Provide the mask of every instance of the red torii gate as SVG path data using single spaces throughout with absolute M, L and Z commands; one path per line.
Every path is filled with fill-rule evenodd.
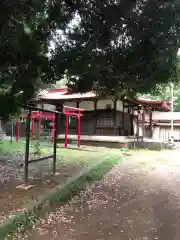
M 81 116 L 83 116 L 82 113 L 84 110 L 85 109 L 71 107 L 67 106 L 64 106 L 65 111 L 64 114 L 66 116 L 65 125 L 65 136 L 64 147 L 67 148 L 68 146 L 68 138 L 69 120 L 69 116 L 73 116 L 77 117 L 78 121 L 77 128 L 78 141 L 77 146 L 80 147 L 80 140 L 81 132 L 80 128 L 81 128 L 80 124 Z M 55 114 L 51 113 L 36 112 L 32 112 L 31 114 L 32 130 L 31 137 L 33 138 L 35 134 L 35 127 L 34 122 L 35 118 L 38 119 L 38 137 L 40 140 L 40 126 L 41 120 L 42 118 L 46 118 L 52 120 L 52 125 L 51 140 L 52 144 L 54 143 L 55 125 Z M 17 123 L 17 129 L 16 140 L 17 144 L 19 142 L 20 134 L 20 120 L 18 120 Z M 25 118 L 27 118 L 27 116 L 29 115 L 25 114 Z
M 52 144 L 54 144 L 54 140 L 55 124 L 55 114 L 49 113 L 36 112 L 32 112 L 31 118 L 32 122 L 32 139 L 35 135 L 35 127 L 34 123 L 35 117 L 38 121 L 38 137 L 40 141 L 40 132 L 41 128 L 40 130 L 41 120 L 43 118 L 50 119 L 52 122 L 51 140 Z
M 38 137 L 40 140 L 40 130 L 41 120 L 42 118 L 46 118 L 52 120 L 52 124 L 51 141 L 53 145 L 54 141 L 55 125 L 55 114 L 50 113 L 46 112 L 48 113 L 38 112 L 32 112 L 31 116 L 32 130 L 31 137 L 33 138 L 35 135 L 35 126 L 34 122 L 35 118 L 38 119 Z M 18 120 L 17 123 L 17 129 L 16 140 L 17 144 L 19 142 L 20 134 L 20 120 Z M 25 114 L 25 118 L 27 118 L 27 116 L 29 115 Z
M 65 106 L 64 105 L 65 111 L 64 113 L 66 117 L 65 126 L 65 138 L 64 147 L 67 148 L 68 146 L 68 137 L 69 121 L 69 116 L 76 116 L 78 120 L 77 129 L 78 141 L 77 146 L 80 147 L 80 140 L 81 132 L 80 127 L 81 129 L 80 122 L 81 118 L 79 117 L 83 116 L 82 113 L 84 110 L 85 109 L 71 107 Z

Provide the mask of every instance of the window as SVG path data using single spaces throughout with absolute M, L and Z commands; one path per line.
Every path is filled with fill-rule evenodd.
M 100 127 L 113 127 L 114 123 L 114 121 L 113 116 L 109 114 L 110 115 L 102 115 L 98 116 L 97 121 L 97 126 Z
M 106 107 L 107 110 L 111 110 L 112 107 L 111 104 L 107 104 Z

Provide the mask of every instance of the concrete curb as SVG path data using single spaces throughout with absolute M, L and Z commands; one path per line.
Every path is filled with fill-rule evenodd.
M 104 160 L 100 161 L 100 163 L 92 165 L 83 172 L 76 176 L 70 179 L 69 181 L 62 185 L 57 186 L 51 190 L 44 196 L 35 201 L 30 202 L 21 212 L 18 212 L 12 216 L 8 218 L 2 223 L 0 225 L 0 240 L 7 239 L 11 239 L 12 233 L 22 232 L 31 227 L 32 227 L 44 211 L 47 210 L 51 203 L 57 201 L 65 202 L 69 200 L 76 194 L 84 188 L 86 187 L 86 185 L 102 179 L 103 175 L 110 171 L 112 167 L 120 162 L 123 158 L 123 154 L 117 159 L 110 159 L 109 157 Z

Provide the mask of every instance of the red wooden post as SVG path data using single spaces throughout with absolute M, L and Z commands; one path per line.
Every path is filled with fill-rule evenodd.
M 20 135 L 20 120 L 17 120 L 17 128 L 16 139 L 16 143 L 20 142 L 19 141 Z
M 35 133 L 35 131 L 34 120 L 35 116 L 33 116 L 31 117 L 32 125 L 32 131 L 31 136 L 33 140 Z
M 80 133 L 81 135 L 80 130 L 80 111 L 77 117 L 78 119 L 78 130 L 77 128 L 78 132 L 77 130 L 78 136 L 78 149 L 80 146 Z
M 52 133 L 51 137 L 51 141 L 53 145 L 54 144 L 54 140 L 55 134 L 54 136 L 55 132 L 55 115 L 53 114 L 51 115 L 52 121 L 52 130 L 51 135 Z
M 41 124 L 41 118 L 39 116 L 38 121 L 38 138 L 40 141 L 40 132 L 41 128 L 40 130 Z
M 69 120 L 68 122 L 69 118 L 69 115 L 68 108 L 66 108 L 65 117 L 66 115 L 65 129 L 65 138 L 64 147 L 67 148 L 68 142 L 68 128 Z
M 65 138 L 64 147 L 67 148 L 68 144 L 68 129 L 69 123 L 68 119 L 69 121 L 69 116 L 76 116 L 78 119 L 77 133 L 78 137 L 78 141 L 77 146 L 80 147 L 80 140 L 81 132 L 80 127 L 81 129 L 80 122 L 81 118 L 80 117 L 82 116 L 81 112 L 85 110 L 84 109 L 76 108 L 72 107 L 64 106 L 65 109 L 65 113 L 64 113 L 66 117 L 65 126 Z

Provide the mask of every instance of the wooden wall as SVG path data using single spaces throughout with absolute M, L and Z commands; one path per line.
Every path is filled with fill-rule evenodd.
M 132 128 L 131 123 L 131 118 L 130 114 L 126 113 L 124 115 L 124 125 L 123 122 L 123 113 L 121 112 L 116 112 L 116 120 L 114 117 L 114 111 L 101 110 L 101 111 L 98 110 L 97 112 L 91 111 L 93 112 L 84 112 L 83 116 L 81 118 L 81 134 L 84 135 L 102 135 L 106 136 L 125 135 L 132 135 L 131 128 Z M 71 119 L 69 125 L 69 134 L 76 134 L 77 132 L 77 119 L 75 118 L 69 118 Z M 65 124 L 65 117 L 63 117 L 63 123 L 60 132 L 62 134 L 64 134 Z M 115 123 L 116 121 L 116 125 L 115 127 Z
M 119 135 L 124 136 L 133 135 L 132 130 L 133 126 L 132 119 L 131 115 L 128 113 L 128 109 L 123 107 L 123 102 L 119 100 L 114 101 L 113 99 L 107 99 L 105 100 L 101 100 L 95 101 L 97 100 L 82 101 L 76 102 L 78 101 L 71 102 L 71 101 L 63 103 L 63 106 L 77 107 L 82 108 L 85 110 L 81 119 L 81 135 L 103 135 L 110 136 Z M 77 120 L 70 117 L 69 130 L 69 134 L 77 134 Z M 58 133 L 64 134 L 65 124 L 65 116 L 61 116 L 61 119 L 58 120 Z M 62 107 L 61 110 L 58 111 L 62 111 Z

